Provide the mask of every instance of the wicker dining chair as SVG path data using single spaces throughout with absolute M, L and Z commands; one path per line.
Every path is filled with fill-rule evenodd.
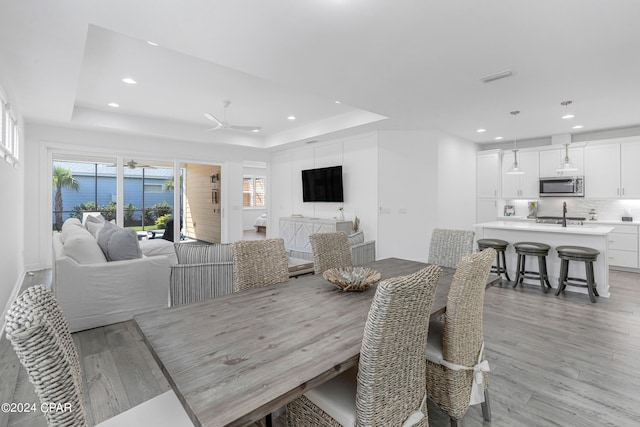
M 360 353 L 359 365 L 331 379 L 287 405 L 287 419 L 289 427 L 304 426 L 370 426 L 374 427 L 403 426 L 428 426 L 426 403 L 425 382 L 426 352 L 424 343 L 427 338 L 429 316 L 437 284 L 442 272 L 440 267 L 431 265 L 411 275 L 387 279 L 379 283 L 365 324 L 363 340 Z
M 330 268 L 341 267 L 352 267 L 352 256 L 347 234 L 339 232 L 337 233 L 324 233 L 310 234 L 309 239 L 313 251 L 314 265 L 314 270 L 315 274 L 321 274 Z
M 473 253 L 474 238 L 475 234 L 474 231 L 466 230 L 441 229 L 437 228 L 433 230 L 430 243 L 428 258 L 428 263 L 439 265 L 443 267 L 448 267 L 455 268 L 462 257 Z
M 289 277 L 288 262 L 284 245 L 284 241 L 281 237 L 272 239 L 256 240 L 245 240 L 232 243 L 233 261 L 233 280 L 234 292 L 246 290 L 288 281 Z
M 430 400 L 450 416 L 451 426 L 457 426 L 469 407 L 473 388 L 475 392 L 471 404 L 481 403 L 484 420 L 490 421 L 491 417 L 489 403 L 488 386 L 488 364 L 485 359 L 483 336 L 483 311 L 484 297 L 487 280 L 496 253 L 494 249 L 488 248 L 481 252 L 466 256 L 459 262 L 449 291 L 444 320 L 432 320 L 429 324 L 429 331 L 427 343 L 427 375 L 426 388 Z
M 53 294 L 42 285 L 36 285 L 25 290 L 11 305 L 6 317 L 5 334 L 11 343 L 33 386 L 42 405 L 61 404 L 60 410 L 42 411 L 49 427 L 74 427 L 87 426 L 86 412 L 83 406 L 82 374 L 77 353 L 66 321 Z M 174 392 L 170 390 L 99 424 L 100 427 L 120 427 L 144 424 L 158 426 L 194 426 Z

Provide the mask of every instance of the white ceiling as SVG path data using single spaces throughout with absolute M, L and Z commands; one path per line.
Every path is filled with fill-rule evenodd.
M 640 3 L 636 0 L 537 0 L 434 0 L 269 0 L 186 0 L 179 2 L 148 0 L 58 0 L 54 2 L 26 0 L 0 2 L 0 81 L 15 99 L 26 121 L 104 129 L 182 139 L 268 147 L 366 129 L 437 129 L 478 143 L 493 142 L 496 136 L 523 139 L 570 133 L 574 124 L 585 125 L 581 132 L 640 125 Z M 225 130 L 205 132 L 212 125 L 203 115 L 204 111 L 223 117 L 222 100 L 232 100 L 227 114 L 230 124 L 263 126 L 259 134 Z M 513 77 L 483 84 L 480 77 L 511 68 Z M 564 100 L 574 101 L 569 108 L 576 118 L 562 121 Z M 130 75 L 140 83 L 131 87 L 120 80 Z M 121 104 L 117 110 L 106 105 L 110 102 Z M 515 120 L 508 112 L 521 110 Z

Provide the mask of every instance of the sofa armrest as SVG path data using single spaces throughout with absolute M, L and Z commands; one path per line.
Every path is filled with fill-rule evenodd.
M 87 329 L 132 319 L 133 315 L 168 306 L 170 266 L 167 255 L 160 255 L 129 260 L 92 264 L 80 264 L 66 256 L 61 256 L 54 260 L 55 266 L 52 289 L 68 321 L 72 331 Z
M 352 264 L 355 266 L 366 264 L 375 261 L 375 241 L 369 241 L 362 243 L 351 246 Z
M 206 299 L 233 293 L 233 262 L 229 261 L 227 262 L 189 264 L 178 264 L 171 267 L 170 290 L 170 305 L 173 306 L 201 301 Z

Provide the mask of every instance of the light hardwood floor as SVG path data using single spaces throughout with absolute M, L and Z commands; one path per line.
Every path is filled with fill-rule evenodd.
M 487 357 L 491 366 L 490 383 L 492 423 L 483 422 L 479 406 L 471 408 L 463 420 L 463 426 L 636 426 L 640 425 L 640 363 L 640 274 L 612 271 L 610 275 L 612 297 L 599 299 L 596 304 L 591 304 L 586 295 L 570 293 L 556 298 L 553 293 L 542 294 L 538 284 L 514 290 L 508 285 L 490 288 L 486 293 L 484 333 Z M 140 337 L 132 321 L 73 334 L 82 363 L 87 411 L 90 423 L 99 422 L 167 390 L 169 386 Z M 34 391 L 8 342 L 3 336 L 0 342 L 0 402 L 38 402 Z M 41 414 L 0 414 L 0 426 L 46 426 Z M 434 406 L 429 404 L 429 422 L 431 426 L 449 426 L 448 418 Z M 50 282 L 50 272 L 44 271 L 27 278 L 24 286 Z M 284 416 L 275 419 L 278 426 L 285 426 Z

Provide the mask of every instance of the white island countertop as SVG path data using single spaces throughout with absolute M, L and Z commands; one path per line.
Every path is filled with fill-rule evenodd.
M 606 235 L 612 231 L 615 227 L 606 225 L 599 225 L 595 226 L 591 224 L 587 226 L 583 225 L 570 225 L 563 227 L 559 224 L 546 224 L 524 221 L 512 221 L 506 220 L 502 221 L 498 220 L 484 223 L 474 224 L 475 227 L 494 229 L 513 230 L 517 230 L 535 232 L 544 232 L 570 234 L 593 235 Z

